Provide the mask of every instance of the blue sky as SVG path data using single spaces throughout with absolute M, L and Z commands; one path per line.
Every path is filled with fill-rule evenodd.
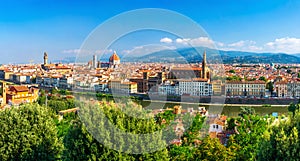
M 0 7 L 0 63 L 10 63 L 27 62 L 32 59 L 36 62 L 42 62 L 42 55 L 45 50 L 49 53 L 50 60 L 57 60 L 67 57 L 71 57 L 76 55 L 76 51 L 81 45 L 86 38 L 95 28 L 106 20 L 116 15 L 129 10 L 144 8 L 159 8 L 172 10 L 180 13 L 192 19 L 204 28 L 210 37 L 209 41 L 214 42 L 219 49 L 230 50 L 237 50 L 261 52 L 267 51 L 274 52 L 300 53 L 300 32 L 299 28 L 300 24 L 300 1 L 296 0 L 208 0 L 203 1 L 199 0 L 191 0 L 187 1 L 179 0 L 147 0 L 113 1 L 104 0 L 98 1 L 79 1 L 53 0 L 49 1 L 33 0 L 14 1 L 2 0 Z M 120 48 L 116 47 L 111 50 L 116 50 L 120 52 L 130 51 L 141 46 L 154 43 L 172 48 L 177 47 L 180 42 L 196 43 L 200 41 L 203 42 L 202 38 L 185 38 L 184 41 L 176 41 L 176 38 L 166 34 L 159 35 L 159 33 L 155 36 L 147 36 L 139 41 L 124 41 L 132 39 L 129 37 L 124 39 L 123 43 Z

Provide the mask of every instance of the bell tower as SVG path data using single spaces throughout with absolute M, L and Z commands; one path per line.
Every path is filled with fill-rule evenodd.
M 44 52 L 44 65 L 47 65 L 48 63 L 48 56 L 47 52 Z

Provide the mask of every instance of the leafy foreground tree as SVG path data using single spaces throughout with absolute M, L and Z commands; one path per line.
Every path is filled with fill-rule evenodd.
M 284 120 L 279 120 L 278 124 L 274 123 L 274 124 L 264 135 L 265 140 L 263 142 L 260 148 L 260 153 L 259 151 L 258 159 L 261 160 L 283 161 L 285 160 L 290 161 L 294 161 L 299 160 L 300 156 L 300 140 L 299 136 L 300 128 L 300 112 L 296 111 L 293 115 Z
M 209 137 L 208 137 L 203 140 L 203 141 L 197 149 L 197 150 L 195 153 L 195 160 L 214 161 L 224 160 L 222 161 L 235 160 L 236 158 L 236 154 L 234 150 L 236 147 L 232 145 L 230 148 L 228 148 L 221 144 L 219 140 L 217 139 L 213 139 Z
M 170 148 L 169 152 L 171 159 L 172 160 L 176 161 L 189 160 L 194 160 L 194 156 L 196 149 L 194 146 L 185 146 L 171 145 Z
M 10 109 L 6 109 L 0 112 L 0 160 L 57 160 L 61 157 L 61 153 L 63 149 L 62 141 L 58 138 L 57 134 L 57 130 L 54 122 L 52 118 L 52 113 L 46 108 L 42 107 L 37 104 L 28 104 L 18 107 L 13 107 Z
M 148 114 L 139 107 L 131 103 L 128 104 L 118 105 L 111 102 L 109 103 L 105 103 L 101 105 L 86 104 L 80 105 L 80 114 L 81 121 L 74 122 L 64 140 L 65 146 L 64 159 L 67 160 L 169 160 L 166 145 L 163 141 L 161 132 L 159 132 L 159 127 L 156 123 L 154 118 L 147 118 Z M 159 151 L 147 152 L 152 150 L 151 148 L 155 149 L 159 146 Z M 148 138 L 147 134 L 155 133 L 156 131 L 156 135 L 150 136 Z M 144 137 L 143 141 L 138 137 Z M 140 134 L 138 136 L 134 134 Z
M 233 118 L 227 123 L 229 123 L 228 128 L 230 130 L 234 130 L 238 133 L 233 135 L 231 139 L 229 139 L 227 147 L 234 147 L 231 149 L 236 149 L 236 153 L 237 157 L 236 160 L 256 160 L 257 155 L 259 151 L 259 149 L 264 132 L 266 131 L 268 127 L 268 123 L 267 119 L 257 115 L 252 115 L 254 114 L 253 110 L 250 109 L 252 108 L 242 108 L 240 117 L 233 119 Z
M 51 96 L 47 96 L 47 107 L 54 111 L 56 114 L 60 111 L 72 108 L 75 108 L 75 99 L 73 98 L 67 98 L 53 95 Z M 46 106 L 46 96 L 45 92 L 42 91 L 40 96 L 37 101 L 41 106 Z
M 134 157 L 127 154 L 124 154 L 108 148 L 99 143 L 87 130 L 85 126 L 78 120 L 78 121 L 73 124 L 67 135 L 64 140 L 66 149 L 65 148 L 64 155 L 64 160 L 134 160 Z
M 247 115 L 254 115 L 255 113 L 255 109 L 250 107 L 245 106 L 247 107 L 240 107 L 240 111 L 239 116 L 243 117 Z
M 68 133 L 72 125 L 72 123 L 78 119 L 79 119 L 77 114 L 75 113 L 69 113 L 64 115 L 62 120 L 56 119 L 54 119 L 54 121 L 56 125 L 58 132 L 58 137 L 62 138 L 63 139 Z
M 292 104 L 291 102 L 288 108 L 289 112 L 293 112 L 292 113 L 294 117 L 296 111 L 299 110 L 299 104 L 296 104 L 292 102 Z
M 57 113 L 60 111 L 69 109 L 74 108 L 75 108 L 75 106 L 74 99 L 51 99 L 53 100 L 49 100 L 48 103 L 48 107 L 50 108 Z

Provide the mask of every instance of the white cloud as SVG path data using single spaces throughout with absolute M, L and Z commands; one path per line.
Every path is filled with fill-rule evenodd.
M 176 43 L 180 44 L 181 45 L 190 45 L 195 47 L 199 46 L 213 48 L 215 47 L 215 42 L 209 38 L 207 37 L 199 37 L 197 38 L 192 38 L 194 39 L 188 38 L 178 38 L 176 39 Z
M 193 46 L 195 47 L 199 46 L 213 48 L 217 48 L 221 50 L 245 51 L 252 52 L 271 52 L 275 53 L 279 52 L 288 53 L 300 53 L 300 39 L 298 38 L 292 38 L 288 37 L 275 39 L 274 41 L 271 41 L 264 44 L 258 44 L 254 41 L 250 40 L 243 40 L 232 43 L 227 44 L 222 42 L 213 41 L 213 40 L 207 37 L 199 37 L 197 38 L 178 38 L 173 41 L 172 39 L 168 38 L 164 38 L 165 40 L 164 41 L 172 42 L 176 42 L 177 47 L 189 46 Z M 161 41 L 162 43 L 162 38 Z
M 224 45 L 219 49 L 225 50 L 242 51 L 255 52 L 259 52 L 263 50 L 263 48 L 258 46 L 256 42 L 251 40 L 243 40 L 233 43 L 225 45 Z
M 282 38 L 278 38 L 272 41 L 262 44 L 258 44 L 254 41 L 250 40 L 243 40 L 232 43 L 226 43 L 214 41 L 208 37 L 190 38 L 181 38 L 173 39 L 166 37 L 163 38 L 159 41 L 165 45 L 157 44 L 153 44 L 133 47 L 132 49 L 120 51 L 127 55 L 127 54 L 139 56 L 145 55 L 150 53 L 155 52 L 162 50 L 170 49 L 170 50 L 182 47 L 192 46 L 196 47 L 200 46 L 219 49 L 222 50 L 242 51 L 255 52 L 269 52 L 276 53 L 280 52 L 287 53 L 300 53 L 300 38 L 292 38 L 288 37 Z M 111 53 L 114 51 L 110 49 L 91 51 L 83 51 L 79 49 L 70 49 L 62 51 L 62 53 L 69 54 L 84 54 L 89 55 L 96 54 Z
M 214 41 L 208 37 L 199 37 L 197 38 L 178 38 L 174 40 L 175 43 L 178 48 L 182 47 L 191 46 L 197 47 L 201 46 L 202 47 L 215 48 L 223 50 L 228 50 L 245 51 L 258 52 L 263 50 L 263 48 L 258 46 L 257 46 L 255 41 L 247 40 L 242 40 L 234 43 L 228 44 L 221 42 Z
M 65 54 L 76 54 L 74 55 L 80 54 L 84 54 L 89 55 L 98 54 L 111 53 L 114 51 L 111 49 L 98 50 L 94 51 L 85 50 L 77 49 L 69 49 L 67 50 L 63 50 L 62 53 Z
M 132 49 L 127 50 L 123 50 L 122 53 L 123 53 L 129 56 L 129 55 L 132 56 L 141 56 L 149 54 L 155 52 L 163 50 L 172 50 L 177 48 L 173 46 L 165 46 L 153 44 L 151 44 L 149 45 L 137 46 L 132 48 Z
M 265 44 L 264 47 L 266 51 L 277 52 L 294 53 L 300 53 L 300 39 L 296 38 L 292 38 L 286 37 L 284 38 L 279 38 Z
M 97 50 L 96 49 L 95 54 L 102 54 L 109 53 L 113 53 L 113 50 L 111 49 L 105 49 L 103 50 Z
M 256 52 L 266 52 L 279 53 L 279 52 L 291 54 L 296 53 L 300 53 L 300 39 L 298 38 L 292 38 L 287 37 L 283 38 L 278 38 L 273 41 L 271 41 L 261 45 L 259 45 L 254 41 L 248 40 L 244 40 L 222 46 L 218 49 L 227 50 L 243 51 Z
M 220 42 L 215 42 L 216 46 L 219 47 L 224 47 L 226 45 L 224 43 Z
M 174 41 L 170 38 L 167 37 L 163 38 L 160 40 L 160 42 L 165 43 L 172 43 Z
M 210 47 L 214 47 L 214 43 L 210 38 L 206 37 L 200 37 L 195 39 L 191 39 L 191 41 L 190 41 L 193 46 L 199 46 Z
M 241 40 L 243 41 L 239 41 L 231 44 L 228 44 L 229 47 L 243 47 L 245 45 L 245 41 Z
M 67 50 L 63 50 L 62 53 L 67 54 L 76 54 L 80 53 L 80 49 L 69 49 Z
M 185 39 L 177 38 L 176 41 L 176 43 L 186 45 L 190 44 L 189 43 L 190 39 L 186 38 Z

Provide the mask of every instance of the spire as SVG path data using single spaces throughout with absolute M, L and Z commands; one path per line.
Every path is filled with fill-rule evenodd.
M 207 75 L 206 62 L 206 49 L 203 54 L 202 67 L 202 78 L 207 79 Z
M 203 54 L 203 59 L 202 64 L 205 64 L 206 66 L 206 49 Z

